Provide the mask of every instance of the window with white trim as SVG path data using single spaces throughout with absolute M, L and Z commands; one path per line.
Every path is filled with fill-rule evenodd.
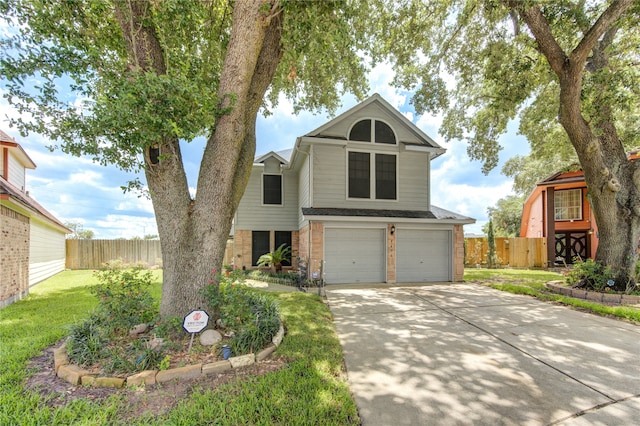
M 263 204 L 268 205 L 282 205 L 282 175 L 268 174 L 263 174 Z
M 356 123 L 351 129 L 349 135 L 349 140 L 353 141 L 368 142 L 372 142 L 380 144 L 387 144 L 396 145 L 396 138 L 392 128 L 387 124 L 379 120 L 365 119 Z
M 348 151 L 348 198 L 359 199 L 371 199 L 373 193 L 374 199 L 381 200 L 397 200 L 397 155 L 393 154 L 372 153 L 353 151 Z
M 562 190 L 554 191 L 554 198 L 555 220 L 559 221 L 582 220 L 582 189 L 571 189 L 569 190 Z

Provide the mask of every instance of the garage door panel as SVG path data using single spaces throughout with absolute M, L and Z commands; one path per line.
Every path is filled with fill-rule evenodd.
M 329 228 L 325 230 L 325 280 L 328 284 L 335 283 L 385 282 L 386 270 L 385 241 L 385 234 L 383 229 L 351 229 Z
M 397 248 L 397 282 L 426 282 L 447 281 L 451 280 L 451 232 L 447 230 L 407 230 L 397 230 L 396 244 Z

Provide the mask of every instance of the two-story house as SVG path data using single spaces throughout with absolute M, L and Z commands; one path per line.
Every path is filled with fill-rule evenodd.
M 322 277 L 327 284 L 342 283 L 373 283 L 458 281 L 463 279 L 464 246 L 463 224 L 475 223 L 474 219 L 433 206 L 430 197 L 431 177 L 431 161 L 446 151 L 380 96 L 376 94 L 358 105 L 296 140 L 293 149 L 261 155 L 255 159 L 249 182 L 234 219 L 233 264 L 246 269 L 255 267 L 260 256 L 284 244 L 292 246 L 292 267 L 296 268 L 297 257 L 307 264 L 310 277 Z
M 0 280 L 0 307 L 5 306 L 27 295 L 31 286 L 65 269 L 65 234 L 72 232 L 28 194 L 26 187 L 26 170 L 35 169 L 36 165 L 20 145 L 6 133 L 0 130 Z

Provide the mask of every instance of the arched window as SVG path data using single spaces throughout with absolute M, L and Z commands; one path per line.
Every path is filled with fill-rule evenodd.
M 351 129 L 349 136 L 349 140 L 353 141 L 370 142 L 396 145 L 396 140 L 395 135 L 390 126 L 383 122 L 376 120 L 367 119 L 357 122 Z

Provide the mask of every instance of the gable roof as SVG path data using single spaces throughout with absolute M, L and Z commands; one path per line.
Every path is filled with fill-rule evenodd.
M 276 158 L 280 163 L 285 165 L 289 164 L 290 159 L 294 149 L 285 149 L 287 150 L 275 151 L 271 151 L 265 154 L 258 156 L 254 159 L 254 164 L 259 163 L 263 163 L 269 158 Z
M 30 169 L 34 169 L 37 167 L 33 161 L 19 144 L 10 136 L 6 133 L 0 129 L 0 145 L 9 148 L 14 153 L 23 167 Z
M 405 116 L 377 93 L 375 93 L 367 99 L 303 136 L 310 137 L 317 137 L 327 130 L 351 116 L 369 107 L 374 104 L 377 104 L 389 114 L 404 125 L 423 142 L 419 144 L 403 141 L 398 142 L 408 145 L 419 145 L 434 148 L 438 151 L 433 158 L 443 154 L 446 150 L 420 129 Z
M 6 200 L 27 210 L 40 216 L 55 226 L 61 228 L 60 231 L 67 233 L 73 232 L 69 229 L 52 214 L 48 211 L 34 199 L 11 184 L 1 176 L 0 178 L 0 200 Z

